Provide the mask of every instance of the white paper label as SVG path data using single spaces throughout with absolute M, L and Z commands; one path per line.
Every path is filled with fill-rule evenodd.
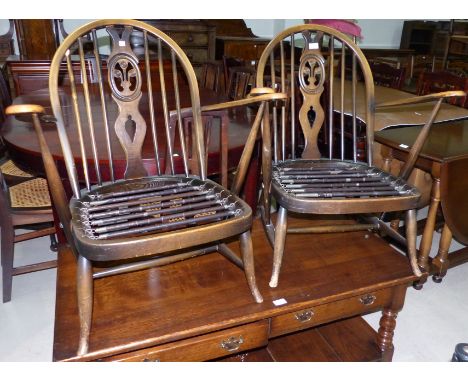
M 312 43 L 309 43 L 308 45 L 310 50 L 315 49 L 319 49 L 319 44 L 316 42 Z
M 275 300 L 274 299 L 273 304 L 276 306 L 278 306 L 282 305 L 287 304 L 287 301 L 283 298 Z
M 119 40 L 119 46 L 123 47 L 127 46 L 126 45 L 125 41 L 121 40 Z
M 408 145 L 404 144 L 400 144 L 399 147 L 404 148 L 405 148 L 405 149 L 409 147 Z

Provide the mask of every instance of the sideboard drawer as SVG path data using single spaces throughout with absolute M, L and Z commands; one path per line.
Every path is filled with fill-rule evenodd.
M 271 318 L 270 337 L 274 337 L 288 333 L 312 327 L 322 323 L 329 322 L 339 318 L 348 317 L 376 310 L 390 303 L 392 295 L 392 288 L 389 288 L 326 304 L 316 306 L 278 316 Z
M 269 327 L 268 320 L 263 320 L 254 323 L 240 326 L 184 340 L 174 342 L 154 347 L 120 355 L 103 359 L 103 361 L 141 361 L 146 362 L 169 361 L 179 362 L 186 361 L 191 362 L 204 361 L 242 352 L 246 350 L 267 345 Z
M 184 50 L 187 56 L 193 65 L 197 63 L 202 63 L 208 60 L 208 55 L 206 50 L 205 49 L 193 48 L 186 48 Z
M 176 42 L 178 44 L 182 46 L 207 46 L 209 41 L 208 38 L 208 34 L 206 33 L 188 31 L 186 32 L 171 32 L 170 35 Z

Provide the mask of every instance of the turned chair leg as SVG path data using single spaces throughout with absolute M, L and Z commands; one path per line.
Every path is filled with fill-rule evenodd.
M 273 269 L 271 278 L 269 286 L 273 288 L 277 287 L 278 283 L 279 276 L 284 250 L 287 228 L 287 211 L 283 206 L 279 206 L 275 231 L 274 245 L 273 264 Z
M 419 277 L 423 276 L 418 264 L 416 244 L 417 230 L 416 212 L 414 209 L 406 211 L 406 219 L 405 223 L 406 231 L 407 251 L 411 266 L 412 269 L 415 276 Z
M 255 272 L 253 250 L 251 235 L 251 231 L 247 231 L 240 235 L 240 248 L 243 261 L 245 275 L 252 294 L 254 298 L 257 303 L 262 303 L 263 299 L 258 289 L 255 276 Z
M 14 248 L 14 231 L 10 229 L 2 227 L 1 232 L 1 255 L 3 294 L 3 303 L 11 301 L 12 287 L 13 270 Z
M 91 262 L 87 259 L 80 255 L 79 255 L 77 263 L 77 291 L 78 307 L 80 322 L 80 334 L 78 351 L 78 355 L 83 355 L 88 352 L 89 342 L 89 337 L 91 326 L 93 303 L 93 279 Z

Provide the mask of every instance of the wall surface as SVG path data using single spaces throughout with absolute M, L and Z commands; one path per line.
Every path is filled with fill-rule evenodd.
M 357 19 L 357 24 L 361 27 L 363 38 L 359 45 L 363 47 L 384 48 L 399 48 L 404 19 Z M 270 38 L 285 28 L 302 23 L 302 19 L 245 19 L 247 27 L 251 28 L 253 33 L 260 37 Z M 66 19 L 64 22 L 65 29 L 70 32 L 87 22 L 92 20 L 82 19 Z M 4 34 L 8 29 L 8 20 L 0 19 L 0 34 Z M 18 48 L 15 35 L 15 47 L 17 53 Z

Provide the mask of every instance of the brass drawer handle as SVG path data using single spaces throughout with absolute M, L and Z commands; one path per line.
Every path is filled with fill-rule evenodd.
M 314 314 L 315 313 L 311 310 L 307 310 L 299 313 L 296 313 L 295 316 L 296 320 L 300 321 L 301 322 L 307 322 L 311 320 Z
M 376 296 L 374 295 L 367 295 L 360 297 L 359 300 L 362 304 L 367 305 L 371 305 L 375 302 L 376 298 Z
M 238 336 L 240 337 L 231 337 L 222 341 L 220 345 L 221 347 L 222 348 L 230 352 L 237 351 L 244 342 L 244 340 L 242 336 Z

